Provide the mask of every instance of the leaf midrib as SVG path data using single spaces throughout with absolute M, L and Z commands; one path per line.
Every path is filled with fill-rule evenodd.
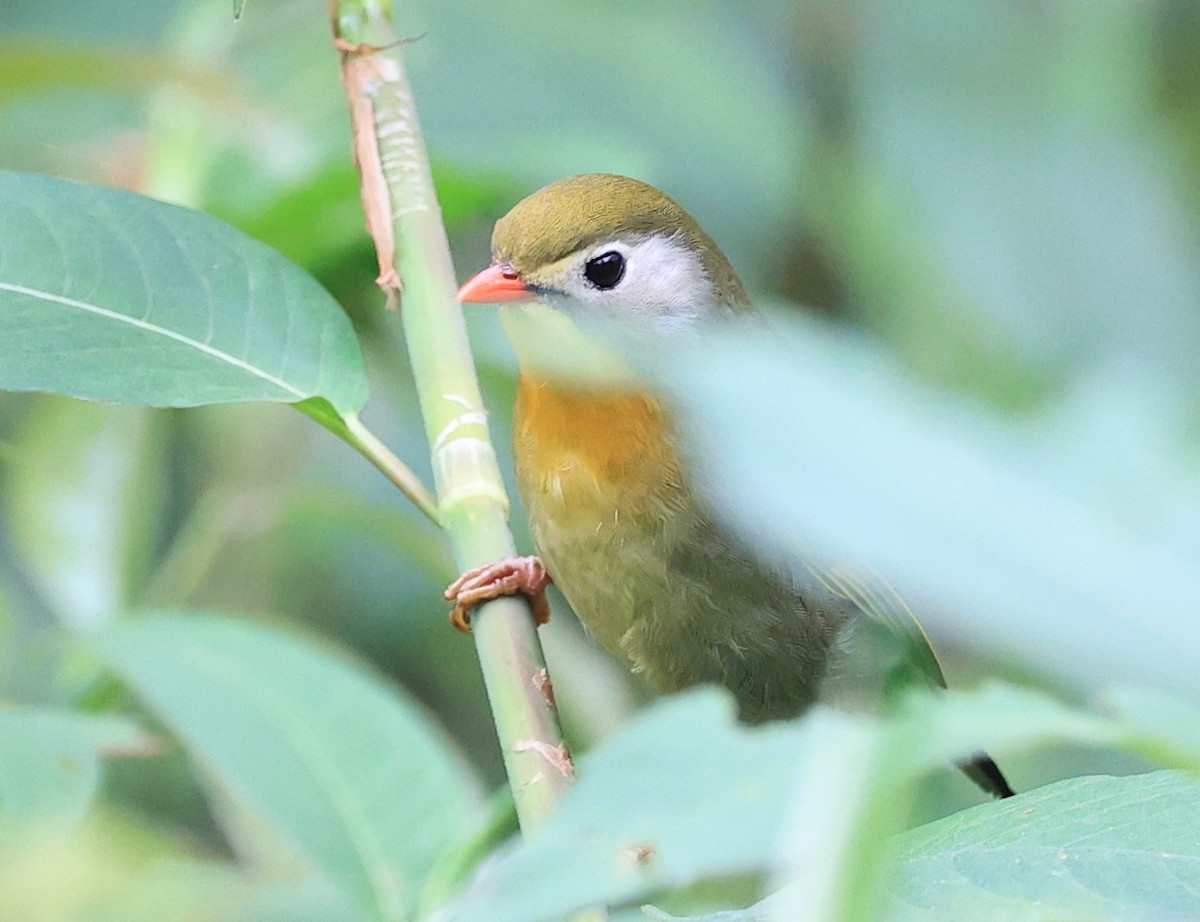
M 0 282 L 0 289 L 56 303 L 107 318 L 173 340 L 246 372 L 283 390 L 299 399 L 306 399 L 309 395 L 294 386 L 262 369 L 219 349 L 173 330 L 97 305 L 12 283 Z

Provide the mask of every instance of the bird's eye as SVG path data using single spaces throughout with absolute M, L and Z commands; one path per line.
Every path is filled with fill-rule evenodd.
M 597 288 L 605 290 L 615 287 L 621 280 L 624 274 L 626 264 L 624 256 L 620 253 L 615 251 L 610 251 L 586 261 L 584 274 L 588 281 Z

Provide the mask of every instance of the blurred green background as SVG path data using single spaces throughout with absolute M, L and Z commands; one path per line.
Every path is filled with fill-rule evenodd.
M 838 365 L 843 337 L 815 358 L 937 396 L 969 432 L 981 424 L 1010 471 L 1035 465 L 1047 506 L 1084 510 L 1165 569 L 1146 575 L 1153 616 L 1187 609 L 1200 583 L 1200 381 L 1200 7 L 1190 0 L 1075 2 L 728 2 L 421 2 L 397 5 L 398 31 L 418 38 L 404 48 L 461 277 L 486 263 L 491 223 L 521 196 L 562 175 L 595 170 L 628 173 L 664 188 L 688 208 L 724 248 L 757 298 L 850 333 L 853 357 Z M 364 461 L 299 415 L 274 405 L 161 411 L 83 403 L 50 396 L 0 395 L 0 695 L 12 701 L 101 705 L 122 694 L 69 639 L 134 607 L 217 608 L 290 623 L 352 647 L 433 711 L 492 785 L 503 777 L 471 644 L 448 629 L 439 590 L 453 574 L 440 537 Z M 427 476 L 426 449 L 395 325 L 384 316 L 350 162 L 347 117 L 323 3 L 318 0 L 252 0 L 236 23 L 227 0 L 8 0 L 0 6 L 0 166 L 126 187 L 214 214 L 269 243 L 317 276 L 347 308 L 360 332 L 374 383 L 366 418 L 401 456 Z M 1084 699 L 1103 687 L 1137 621 L 1107 625 L 1108 653 L 1089 658 L 1084 630 L 1077 668 L 1056 675 L 1052 661 L 1077 655 L 1050 639 L 1040 660 L 1003 641 L 1003 604 L 975 635 L 954 618 L 955 595 L 912 584 L 956 684 L 987 672 L 1032 678 Z M 561 608 L 545 640 L 570 736 L 581 749 L 606 735 L 646 698 L 638 685 L 591 646 Z M 154 758 L 113 763 L 105 781 L 112 802 L 207 851 L 227 848 L 179 751 L 169 748 Z M 507 445 L 514 365 L 493 316 L 483 309 L 469 315 L 497 444 Z M 1124 770 L 1136 764 L 1111 755 L 1062 751 L 1009 762 L 1018 788 L 1081 771 Z M 1081 556 L 1136 611 L 1141 557 L 1091 559 Z M 1179 675 L 1194 665 L 1195 626 L 1171 620 L 1160 651 Z M 917 812 L 929 815 L 970 799 L 969 788 L 941 778 Z M 884 449 L 871 462 L 935 493 L 941 484 Z M 997 558 L 1042 526 L 1030 519 L 995 526 Z M 739 478 L 763 478 L 742 455 L 721 468 L 736 506 Z M 1122 680 L 1146 677 L 1157 648 L 1147 648 Z M 780 444 L 801 453 L 812 441 L 798 428 Z M 1085 607 L 1062 614 L 1066 625 L 1087 624 Z M 971 514 L 1004 519 L 1001 501 Z

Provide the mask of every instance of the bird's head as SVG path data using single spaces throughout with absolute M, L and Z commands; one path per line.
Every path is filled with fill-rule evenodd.
M 689 326 L 699 319 L 740 309 L 747 301 L 738 277 L 715 243 L 682 207 L 660 190 L 636 180 L 611 174 L 585 174 L 558 181 L 525 198 L 496 223 L 492 240 L 493 264 L 468 280 L 459 291 L 459 301 L 492 303 L 537 300 L 574 318 L 593 317 L 619 322 L 636 320 L 655 329 L 670 330 Z

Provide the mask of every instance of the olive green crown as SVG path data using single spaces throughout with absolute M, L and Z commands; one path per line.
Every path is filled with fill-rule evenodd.
M 715 243 L 677 202 L 653 186 L 621 175 L 598 173 L 574 176 L 550 184 L 519 202 L 495 226 L 492 243 L 494 261 L 508 264 L 519 273 L 533 272 L 593 244 L 618 239 L 630 242 L 656 235 L 681 238 L 684 245 L 697 254 L 712 284 L 730 306 L 743 304 L 747 300 L 738 276 Z

